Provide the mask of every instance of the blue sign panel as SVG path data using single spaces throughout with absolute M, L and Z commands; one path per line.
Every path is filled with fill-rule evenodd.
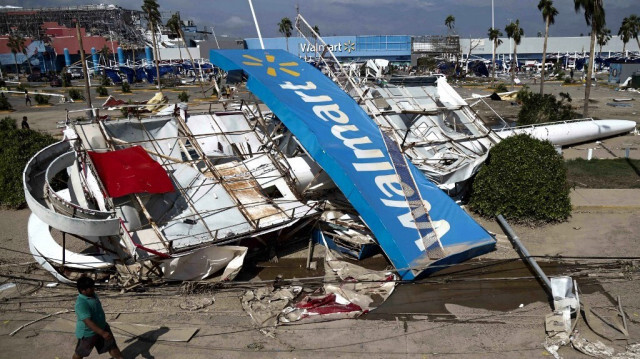
M 315 68 L 284 50 L 211 50 L 211 62 L 227 71 L 242 69 L 248 76 L 247 87 L 266 104 L 297 138 L 314 160 L 325 170 L 351 203 L 374 234 L 382 249 L 404 279 L 413 279 L 442 264 L 455 263 L 494 249 L 495 240 L 444 193 L 427 179 L 401 152 L 399 146 L 378 127 L 351 97 Z
M 622 68 L 622 64 L 620 63 L 611 63 L 610 65 L 608 82 L 612 84 L 620 83 L 620 76 Z
M 336 57 L 362 58 L 393 57 L 410 57 L 411 53 L 411 37 L 406 35 L 362 35 L 360 36 L 329 36 L 323 38 L 326 43 L 326 47 L 333 52 Z M 264 38 L 263 41 L 266 49 L 288 49 L 289 52 L 300 57 L 318 56 L 324 52 L 325 45 L 319 42 L 315 42 L 310 38 L 311 43 L 300 37 L 294 37 L 286 38 L 283 37 L 279 38 Z M 245 39 L 248 49 L 260 49 L 261 47 L 259 39 L 255 38 Z

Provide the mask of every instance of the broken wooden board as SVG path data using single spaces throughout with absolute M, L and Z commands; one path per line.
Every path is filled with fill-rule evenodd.
M 109 324 L 115 337 L 136 337 L 153 340 L 172 342 L 187 342 L 195 335 L 199 328 L 183 328 L 164 326 L 157 326 L 141 324 L 118 322 L 111 322 Z M 62 318 L 58 318 L 44 327 L 42 331 L 70 333 L 74 333 L 76 324 L 75 320 L 71 320 Z

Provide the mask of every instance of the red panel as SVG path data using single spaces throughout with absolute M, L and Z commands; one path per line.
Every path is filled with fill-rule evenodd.
M 348 313 L 356 311 L 362 311 L 362 307 L 350 302 L 347 304 L 338 304 L 336 301 L 336 296 L 333 292 L 324 296 L 307 296 L 294 306 L 301 309 L 306 309 L 308 313 L 312 313 L 322 315 L 340 313 Z
M 74 55 L 78 54 L 79 46 L 76 36 L 63 36 L 51 38 L 52 44 L 57 54 L 63 54 L 64 47 L 68 49 L 70 54 Z M 103 37 L 97 36 L 88 36 L 83 38 L 83 46 L 86 54 L 90 54 L 93 46 L 98 52 L 106 45 L 111 52 L 112 44 Z M 113 49 L 115 50 L 119 45 L 118 41 L 113 41 Z
M 174 188 L 170 179 L 166 172 L 161 165 L 154 161 L 141 146 L 136 146 L 131 148 L 101 153 L 89 151 L 88 152 L 102 182 L 105 185 L 108 196 L 114 198 L 134 193 L 160 193 L 173 192 Z
M 4 37 L 0 38 L 0 54 L 7 54 L 11 53 L 11 52 L 10 48 L 6 45 L 8 45 L 8 37 Z M 24 46 L 28 46 L 31 44 L 32 40 L 31 38 L 25 38 Z

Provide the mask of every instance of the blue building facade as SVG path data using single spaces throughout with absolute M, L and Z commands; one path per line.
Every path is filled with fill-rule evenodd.
M 324 41 L 337 58 L 342 61 L 362 61 L 370 59 L 385 59 L 392 62 L 403 63 L 407 63 L 411 61 L 412 37 L 407 35 L 363 35 L 359 36 L 323 36 Z M 312 57 L 324 51 L 324 46 L 321 44 L 309 44 L 303 37 L 277 38 L 262 38 L 266 49 L 280 49 L 285 50 L 301 58 Z M 250 38 L 245 40 L 246 49 L 261 49 L 259 38 Z

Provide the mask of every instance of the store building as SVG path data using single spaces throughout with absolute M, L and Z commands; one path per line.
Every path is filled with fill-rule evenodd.
M 411 61 L 412 37 L 407 35 L 360 35 L 358 36 L 324 36 L 322 37 L 331 50 L 340 61 L 365 61 L 369 59 L 384 59 L 398 63 L 408 63 Z M 282 49 L 302 58 L 313 57 L 323 52 L 325 47 L 321 44 L 310 44 L 302 37 L 281 37 L 277 38 L 263 38 L 265 48 L 270 49 Z M 245 39 L 246 49 L 261 49 L 260 42 L 258 38 Z

